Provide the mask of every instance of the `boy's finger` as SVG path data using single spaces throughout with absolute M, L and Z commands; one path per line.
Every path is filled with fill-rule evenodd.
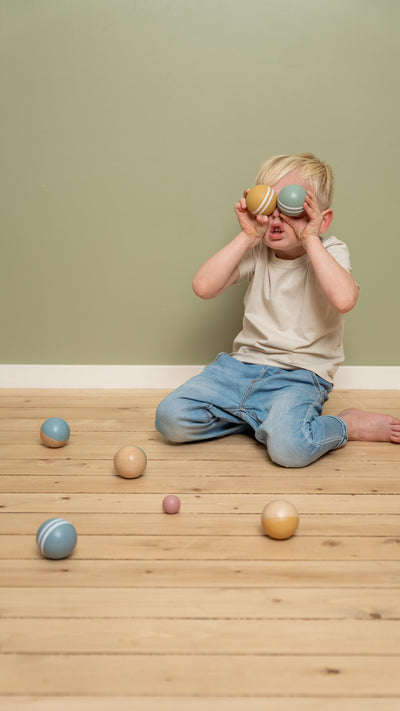
M 295 220 L 286 216 L 282 214 L 281 216 L 283 221 L 287 223 L 293 230 L 297 238 L 300 239 L 300 234 L 297 228 Z

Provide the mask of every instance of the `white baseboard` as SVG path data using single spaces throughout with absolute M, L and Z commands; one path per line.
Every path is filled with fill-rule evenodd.
M 0 388 L 76 388 L 80 389 L 109 388 L 113 389 L 146 388 L 175 388 L 203 369 L 202 365 L 34 365 L 0 365 Z M 335 384 L 336 389 L 390 389 L 400 390 L 400 366 L 341 366 L 337 374 Z
M 335 389 L 375 389 L 400 390 L 400 366 L 340 366 L 335 379 Z
M 152 365 L 0 365 L 0 388 L 77 388 L 81 389 L 108 388 L 114 389 L 145 388 L 174 388 L 202 370 L 204 366 Z

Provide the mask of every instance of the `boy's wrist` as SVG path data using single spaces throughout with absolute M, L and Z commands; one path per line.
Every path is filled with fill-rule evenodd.
M 260 239 L 261 238 L 255 235 L 250 235 L 246 232 L 243 230 L 237 235 L 237 239 L 240 239 L 246 247 L 246 250 L 252 248 L 259 242 Z
M 303 240 L 302 239 L 304 248 L 308 253 L 308 251 L 313 249 L 316 247 L 317 249 L 322 246 L 321 240 L 319 235 L 314 234 L 306 236 Z

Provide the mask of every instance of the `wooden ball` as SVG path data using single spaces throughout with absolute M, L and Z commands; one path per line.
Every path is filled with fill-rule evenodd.
M 269 537 L 276 539 L 286 539 L 292 536 L 295 532 L 298 526 L 299 518 L 297 510 L 293 504 L 285 500 L 273 500 L 266 505 L 262 513 L 261 520 L 264 531 Z
M 47 447 L 56 448 L 64 446 L 67 442 L 70 436 L 70 429 L 68 423 L 60 417 L 51 417 L 41 424 L 40 435 L 41 440 Z
M 171 514 L 175 514 L 179 512 L 181 504 L 180 499 L 175 495 L 167 495 L 163 501 L 163 509 L 165 513 Z
M 68 521 L 62 518 L 52 518 L 44 522 L 38 530 L 36 540 L 38 547 L 42 555 L 48 558 L 56 560 L 62 559 L 68 557 L 73 551 L 77 542 L 77 535 L 75 527 Z
M 121 448 L 117 451 L 114 457 L 114 467 L 117 474 L 124 478 L 136 478 L 142 475 L 147 465 L 147 457 L 144 451 L 140 447 L 127 445 Z
M 277 202 L 276 196 L 273 190 L 270 186 L 262 185 L 257 185 L 250 189 L 246 197 L 246 204 L 248 211 L 255 215 L 270 215 L 275 210 Z
M 291 217 L 299 217 L 305 212 L 303 207 L 307 193 L 305 189 L 301 186 L 294 184 L 285 187 L 280 191 L 277 199 L 278 209 L 285 215 Z

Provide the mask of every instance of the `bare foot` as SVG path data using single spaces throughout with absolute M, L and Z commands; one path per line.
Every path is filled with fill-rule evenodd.
M 391 442 L 400 444 L 400 420 L 389 415 L 370 412 L 361 410 L 354 408 L 350 408 L 342 411 L 338 416 L 346 422 L 348 430 L 348 436 L 349 440 L 380 442 L 383 441 Z

